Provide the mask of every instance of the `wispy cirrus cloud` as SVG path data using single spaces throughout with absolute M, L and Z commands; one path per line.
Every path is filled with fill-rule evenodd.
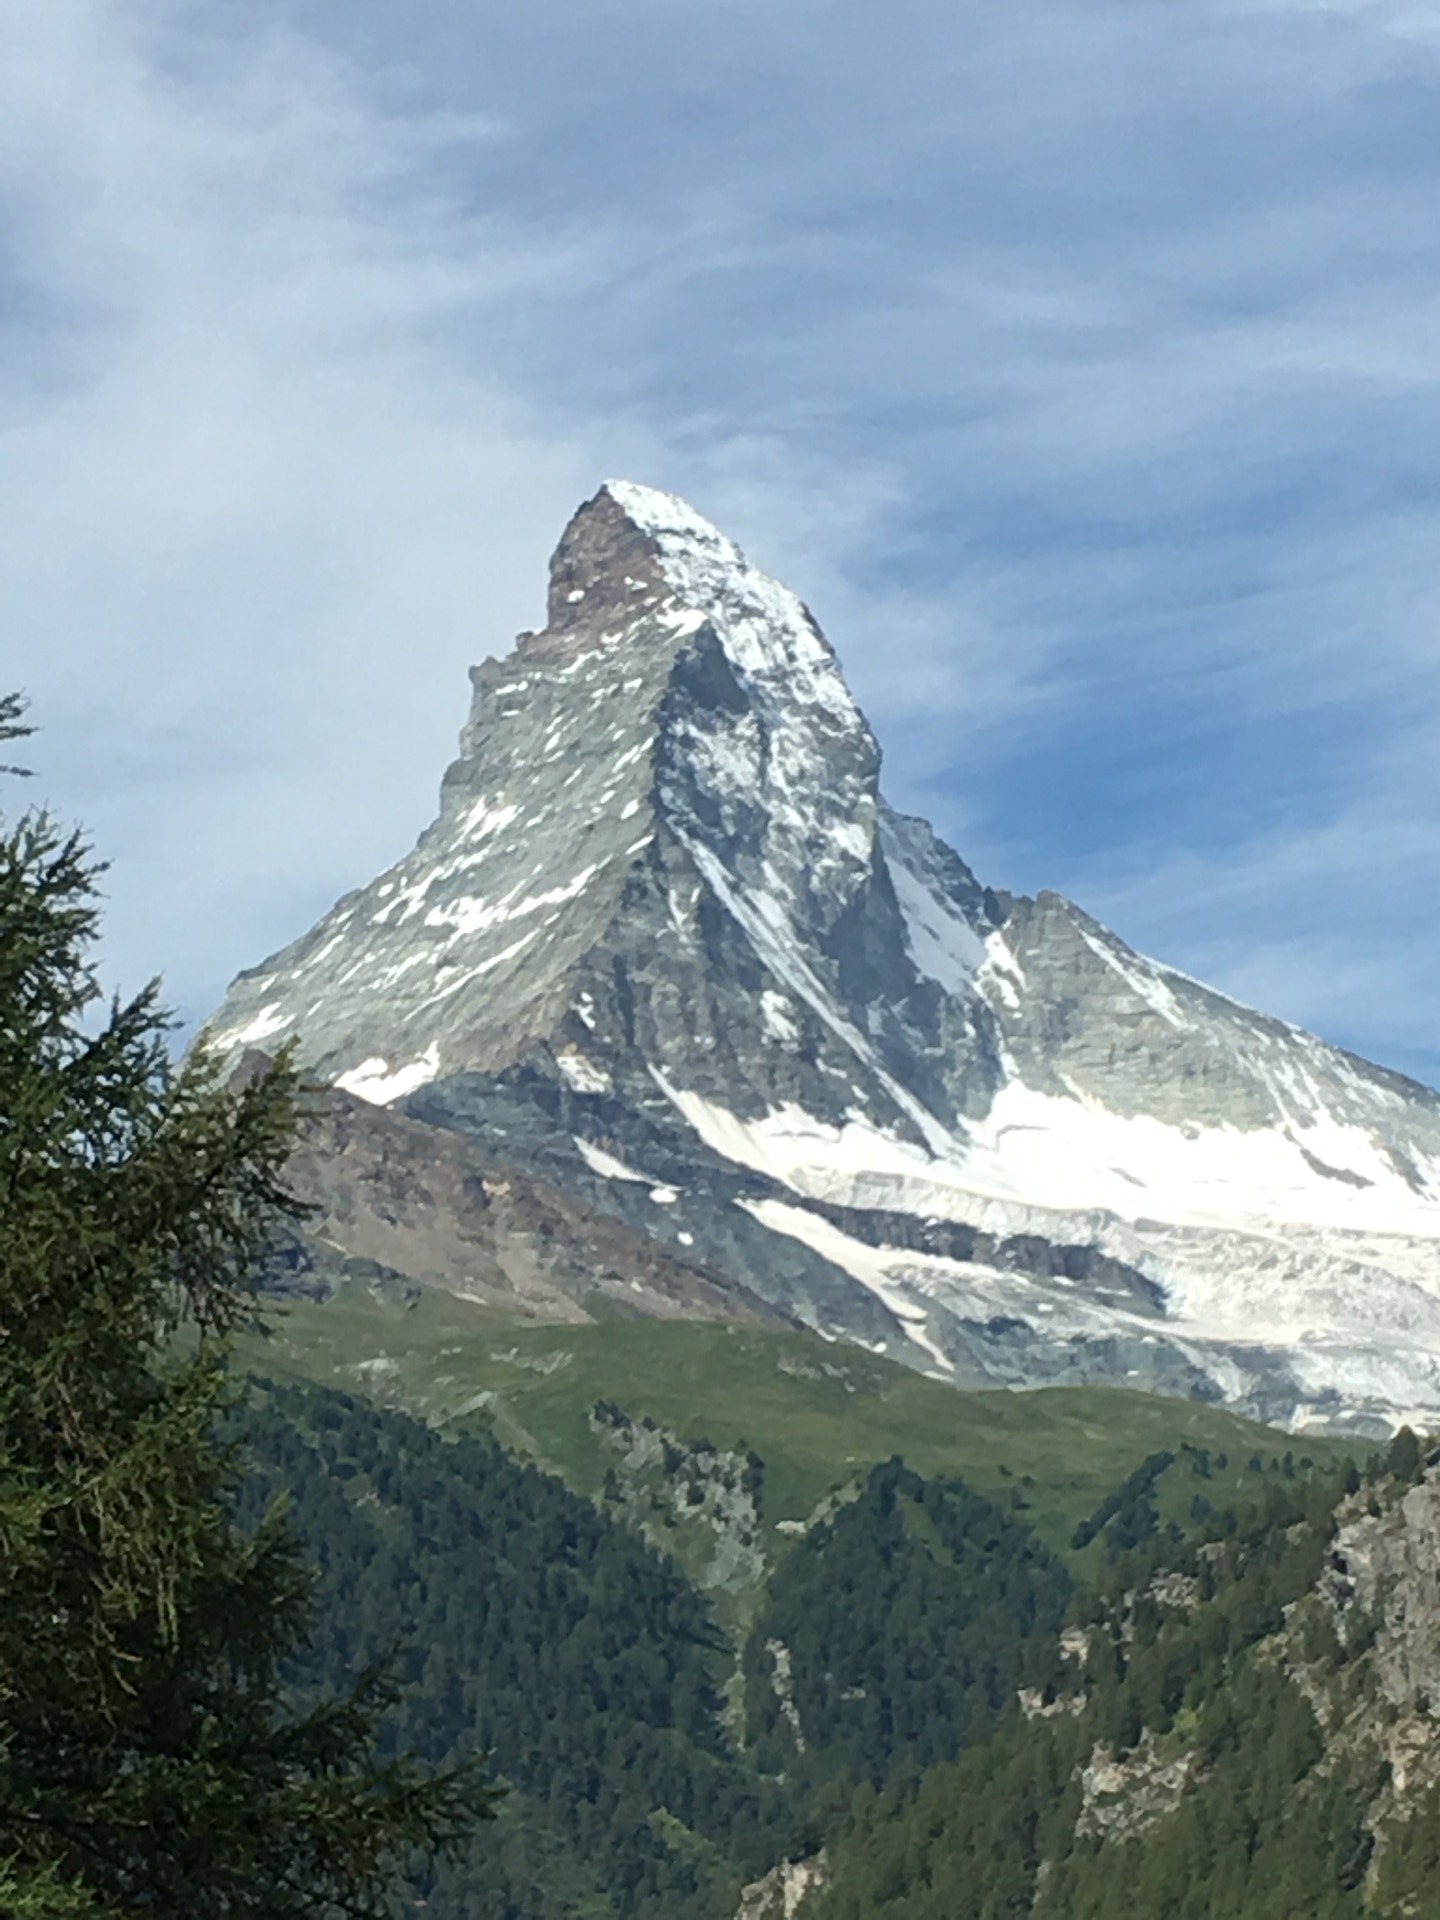
M 128 977 L 162 964 L 190 1010 L 420 827 L 463 702 L 462 666 L 537 615 L 545 553 L 573 503 L 614 470 L 686 490 L 815 603 L 882 734 L 896 797 L 934 811 L 991 880 L 1075 891 L 1141 944 L 1350 1043 L 1429 1071 L 1440 1002 L 1427 962 L 1440 928 L 1434 444 L 1440 435 L 1437 93 L 1429 9 L 1199 0 L 996 7 L 727 0 L 685 11 L 651 0 L 539 1 L 524 10 L 317 0 L 16 0 L 0 75 L 1 482 L 12 546 L 0 602 L 19 677 L 36 693 L 50 791 L 116 854 L 113 956 Z
M 110 920 L 113 966 L 131 982 L 160 967 L 186 1013 L 200 1014 L 231 971 L 292 932 L 358 870 L 397 851 L 423 820 L 462 714 L 463 671 L 478 641 L 518 627 L 542 602 L 546 536 L 588 484 L 600 448 L 533 421 L 523 397 L 434 346 L 433 329 L 489 325 L 495 312 L 538 288 L 585 284 L 584 246 L 515 234 L 431 199 L 427 171 L 441 127 L 382 116 L 354 97 L 323 50 L 279 31 L 249 40 L 234 67 L 196 66 L 174 18 L 80 0 L 12 10 L 0 121 L 7 213 L 3 311 L 10 369 L 0 384 L 0 464 L 9 556 L 0 588 L 6 678 L 26 685 L 43 730 L 33 753 L 52 801 L 86 819 L 114 866 Z

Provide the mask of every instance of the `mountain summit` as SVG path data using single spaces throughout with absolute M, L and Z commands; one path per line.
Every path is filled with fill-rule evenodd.
M 1223 1400 L 1268 1420 L 1335 1425 L 1440 1419 L 1440 1096 L 1143 958 L 1066 899 L 992 892 L 922 821 L 895 813 L 880 795 L 880 749 L 806 607 L 677 497 L 612 481 L 575 514 L 552 559 L 547 627 L 472 671 L 473 706 L 434 821 L 408 856 L 233 986 L 210 1034 L 229 1054 L 297 1039 L 302 1061 L 345 1092 L 454 1131 L 835 1336 L 863 1341 L 965 1385 L 1112 1381 Z

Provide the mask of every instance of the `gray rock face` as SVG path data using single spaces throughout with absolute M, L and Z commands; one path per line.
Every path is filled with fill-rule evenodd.
M 1374 1426 L 1440 1414 L 1440 1098 L 1145 959 L 1060 896 L 1019 899 L 989 891 L 925 823 L 895 814 L 880 795 L 880 752 L 826 641 L 801 603 L 676 498 L 613 482 L 577 513 L 554 556 L 547 628 L 472 671 L 474 702 L 434 823 L 398 865 L 337 905 L 313 931 L 236 982 L 211 1031 L 229 1052 L 296 1037 L 306 1064 L 350 1094 L 485 1142 L 486 1150 L 835 1335 L 866 1341 L 963 1383 L 1119 1380 L 1223 1399 L 1269 1419 Z
M 1198 1769 L 1198 1756 L 1191 1751 L 1172 1757 L 1162 1755 L 1153 1731 L 1147 1728 L 1137 1748 L 1122 1756 L 1098 1744 L 1081 1773 L 1082 1805 L 1076 1825 L 1076 1835 L 1110 1841 L 1124 1841 L 1138 1836 L 1175 1811 Z
M 623 1317 L 678 1318 L 790 1324 L 788 1316 L 691 1252 L 624 1224 L 540 1179 L 525 1175 L 461 1133 L 438 1129 L 333 1089 L 306 1129 L 288 1170 L 292 1186 L 315 1209 L 299 1238 L 281 1251 L 271 1282 L 274 1289 L 326 1298 L 344 1278 L 410 1290 L 432 1286 L 530 1319 L 581 1322 L 600 1310 Z
M 809 1897 L 822 1891 L 827 1883 L 828 1874 L 826 1854 L 822 1852 L 808 1859 L 797 1861 L 783 1861 L 760 1880 L 744 1887 L 735 1920 L 791 1920 Z
M 1363 1494 L 1352 1498 L 1343 1512 L 1320 1585 L 1348 1638 L 1355 1624 L 1373 1631 L 1373 1669 L 1381 1696 L 1395 1709 L 1420 1710 L 1431 1719 L 1433 1741 L 1440 1746 L 1440 1471 L 1432 1468 L 1394 1504 L 1382 1504 Z
M 1315 1593 L 1291 1609 L 1277 1647 L 1286 1667 L 1313 1707 L 1332 1755 L 1368 1761 L 1384 1785 L 1367 1810 L 1366 1823 L 1383 1848 L 1387 1825 L 1415 1817 L 1440 1781 L 1440 1472 L 1433 1464 L 1418 1483 L 1396 1498 L 1394 1488 L 1363 1489 L 1340 1505 L 1337 1530 Z M 1315 1657 L 1314 1622 L 1329 1617 L 1346 1652 L 1343 1663 Z

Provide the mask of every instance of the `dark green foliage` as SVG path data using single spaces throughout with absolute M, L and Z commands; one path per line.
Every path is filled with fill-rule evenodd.
M 783 1795 L 732 1756 L 721 1729 L 719 1688 L 729 1657 L 709 1610 L 670 1563 L 553 1478 L 514 1461 L 488 1440 L 464 1435 L 450 1442 L 417 1422 L 316 1388 L 268 1387 L 253 1394 L 245 1424 L 258 1469 L 245 1494 L 247 1514 L 261 1512 L 267 1489 L 289 1489 L 292 1515 L 320 1567 L 319 1632 L 296 1677 L 303 1685 L 330 1688 L 398 1643 L 411 1690 L 393 1722 L 393 1739 L 441 1765 L 479 1745 L 519 1792 L 498 1850 L 488 1831 L 467 1862 L 435 1879 L 427 1912 L 434 1917 L 558 1915 L 587 1886 L 601 1913 L 661 1917 L 731 1913 L 740 1882 L 769 1868 L 790 1836 Z
M 1402 1426 L 1391 1441 L 1386 1458 L 1386 1471 L 1396 1480 L 1405 1485 L 1413 1484 L 1420 1479 L 1423 1468 L 1423 1457 L 1419 1439 L 1408 1426 Z
M 863 1788 L 831 1835 L 833 1889 L 814 1903 L 815 1920 L 866 1920 L 881 1914 L 905 1920 L 991 1920 L 991 1916 L 1028 1916 L 1033 1904 L 1038 1863 L 1066 1847 L 1081 1803 L 1077 1772 L 1088 1748 L 1074 1720 L 1029 1724 L 1012 1722 L 996 1737 L 920 1777 L 902 1776 L 877 1795 Z
M 1070 1595 L 1069 1575 L 1024 1526 L 958 1481 L 924 1481 L 897 1460 L 873 1470 L 858 1498 L 799 1542 L 772 1582 L 770 1597 L 747 1642 L 745 1671 L 750 1734 L 764 1763 L 796 1771 L 801 1757 L 777 1687 L 776 1650 L 783 1647 L 805 1750 L 798 1772 L 815 1781 L 842 1772 L 879 1783 L 899 1757 L 921 1767 L 953 1756 L 1012 1694 L 1021 1676 L 1025 1645 L 1032 1635 L 1054 1635 Z
M 202 1056 L 173 1069 L 153 988 L 94 1021 L 95 870 L 79 840 L 30 815 L 0 838 L 0 1695 L 0 1899 L 6 1912 L 34 1916 L 143 1914 L 150 1920 L 389 1913 L 396 1860 L 452 1835 L 481 1798 L 468 1773 L 426 1784 L 408 1758 L 375 1759 L 372 1734 L 390 1699 L 383 1679 L 367 1673 L 300 1716 L 287 1711 L 278 1667 L 304 1637 L 309 1579 L 278 1516 L 242 1532 L 229 1509 L 244 1464 L 238 1448 L 214 1443 L 226 1333 L 252 1312 L 250 1282 L 276 1221 L 294 1213 L 281 1176 L 295 1126 L 297 1085 L 283 1063 L 231 1095 Z M 19 732 L 16 702 L 0 702 L 0 739 Z
M 1167 1604 L 1150 1585 L 1153 1562 L 1116 1561 L 1107 1572 L 1107 1594 L 1090 1609 L 1088 1658 L 1046 1689 L 1057 1710 L 1028 1720 L 1016 1711 L 1001 1719 L 990 1738 L 915 1782 L 898 1781 L 880 1796 L 858 1795 L 834 1838 L 835 1888 L 815 1904 L 815 1920 L 990 1920 L 1034 1914 L 1037 1920 L 1103 1920 L 1120 1913 L 1166 1916 L 1166 1920 L 1359 1920 L 1370 1851 L 1364 1812 L 1380 1782 L 1343 1764 L 1320 1766 L 1324 1747 L 1311 1707 L 1282 1667 L 1259 1646 L 1317 1577 L 1330 1535 L 1334 1484 L 1286 1476 L 1265 1474 L 1260 1496 L 1209 1541 L 1186 1549 L 1176 1570 L 1197 1582 L 1199 1604 Z M 1189 1789 L 1135 1821 L 1128 1838 L 1077 1829 L 1084 1769 L 1097 1743 L 1129 1758 L 1136 1773 L 1189 1757 Z M 1418 1883 L 1430 1854 L 1419 1838 L 1394 1872 Z
M 1108 1528 L 1112 1553 L 1133 1548 L 1155 1533 L 1158 1518 L 1153 1498 L 1155 1484 L 1176 1459 L 1173 1451 L 1154 1452 L 1085 1520 L 1076 1528 L 1072 1543 L 1075 1549 L 1083 1549 Z
M 1440 1906 L 1440 1790 L 1434 1787 L 1414 1797 L 1408 1818 L 1393 1825 L 1386 1834 L 1384 1847 L 1377 1864 L 1375 1909 L 1389 1916 L 1418 1916 L 1420 1920 L 1430 1920 Z

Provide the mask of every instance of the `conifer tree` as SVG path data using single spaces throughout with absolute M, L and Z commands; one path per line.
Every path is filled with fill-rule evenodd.
M 232 1090 L 202 1049 L 175 1066 L 155 986 L 96 1015 L 97 867 L 80 837 L 31 812 L 0 826 L 0 1910 L 19 1919 L 298 1920 L 298 1916 L 390 1914 L 397 1877 L 414 1851 L 447 1850 L 488 1806 L 489 1793 L 472 1767 L 429 1778 L 407 1758 L 377 1759 L 376 1729 L 394 1695 L 383 1673 L 360 1674 L 350 1694 L 301 1709 L 288 1699 L 282 1670 L 305 1637 L 311 1578 L 280 1510 L 247 1533 L 231 1512 L 245 1461 L 238 1441 L 225 1437 L 227 1336 L 255 1314 L 255 1279 L 276 1231 L 298 1213 L 283 1176 L 302 1097 L 297 1073 L 285 1058 Z M 0 697 L 0 746 L 27 732 L 18 699 Z

